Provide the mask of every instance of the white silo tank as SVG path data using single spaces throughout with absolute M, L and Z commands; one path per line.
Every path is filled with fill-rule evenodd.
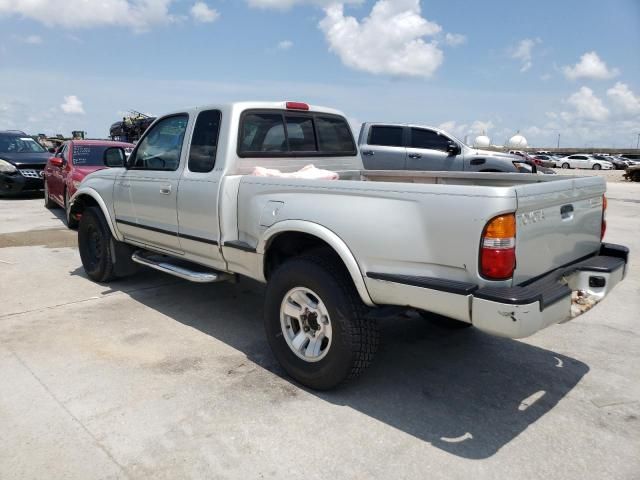
M 523 149 L 528 147 L 528 143 L 525 137 L 519 134 L 517 134 L 510 138 L 508 145 L 509 147 L 515 149 Z
M 472 145 L 476 148 L 486 148 L 490 146 L 490 139 L 488 136 L 484 135 L 479 135 L 481 136 L 476 137 Z

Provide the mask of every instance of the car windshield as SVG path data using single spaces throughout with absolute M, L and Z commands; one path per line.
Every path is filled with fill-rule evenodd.
M 47 151 L 38 143 L 30 137 L 15 135 L 0 135 L 0 153 L 43 153 Z
M 74 144 L 72 154 L 72 159 L 73 165 L 80 166 L 100 166 L 104 165 L 104 153 L 108 146 L 102 145 L 92 145 Z

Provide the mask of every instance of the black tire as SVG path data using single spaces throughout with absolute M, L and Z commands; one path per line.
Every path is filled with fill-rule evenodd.
M 600 164 L 594 164 L 592 168 L 594 170 L 601 170 L 601 168 L 602 168 Z
M 65 187 L 64 196 L 64 206 L 66 222 L 69 229 L 77 229 L 79 224 L 75 218 L 71 216 L 69 204 L 70 199 L 68 195 L 68 191 Z
M 371 364 L 379 343 L 379 331 L 376 321 L 366 317 L 366 307 L 362 302 L 345 268 L 331 259 L 316 255 L 308 255 L 288 260 L 274 272 L 267 285 L 265 298 L 264 321 L 268 342 L 276 358 L 289 375 L 305 386 L 319 390 L 331 389 L 346 381 L 356 378 Z M 281 306 L 288 292 L 297 287 L 301 287 L 314 291 L 324 304 L 328 312 L 332 331 L 330 349 L 320 361 L 310 362 L 299 358 L 289 346 L 284 336 L 280 315 Z
M 640 182 L 640 172 L 634 172 L 631 177 L 632 181 L 636 182 Z
M 112 236 L 103 214 L 99 208 L 95 207 L 89 207 L 83 213 L 78 230 L 78 242 L 79 250 L 83 266 L 88 276 L 93 280 L 97 282 L 108 282 L 116 278 L 112 253 L 111 242 L 115 240 Z
M 420 314 L 423 318 L 427 320 L 433 324 L 444 329 L 452 330 L 456 330 L 469 328 L 473 326 L 472 324 L 428 312 L 421 311 Z
M 564 169 L 570 169 L 570 164 L 565 162 L 566 163 L 563 163 L 561 168 Z
M 51 199 L 49 195 L 48 186 L 46 179 L 45 178 L 44 185 L 44 204 L 45 208 L 49 209 L 58 208 L 59 206 L 53 201 Z

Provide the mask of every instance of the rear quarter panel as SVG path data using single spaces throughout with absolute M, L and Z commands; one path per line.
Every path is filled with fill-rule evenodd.
M 429 276 L 482 284 L 477 272 L 479 242 L 482 231 L 487 221 L 497 214 L 516 211 L 516 200 L 513 189 L 504 187 L 485 187 L 446 185 L 426 185 L 357 181 L 314 181 L 244 176 L 240 183 L 238 198 L 238 238 L 252 246 L 256 246 L 269 225 L 286 220 L 302 220 L 320 224 L 337 234 L 347 245 L 355 257 L 362 273 L 377 272 Z M 265 212 L 272 212 L 268 202 L 282 202 L 276 217 L 265 221 Z

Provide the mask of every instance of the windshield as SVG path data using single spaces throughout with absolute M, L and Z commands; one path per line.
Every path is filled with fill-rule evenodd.
M 43 153 L 47 151 L 43 147 L 30 137 L 23 137 L 15 135 L 0 135 L 0 153 Z
M 108 146 L 96 145 L 90 145 L 74 144 L 73 148 L 72 157 L 73 165 L 80 166 L 104 166 L 104 153 Z

